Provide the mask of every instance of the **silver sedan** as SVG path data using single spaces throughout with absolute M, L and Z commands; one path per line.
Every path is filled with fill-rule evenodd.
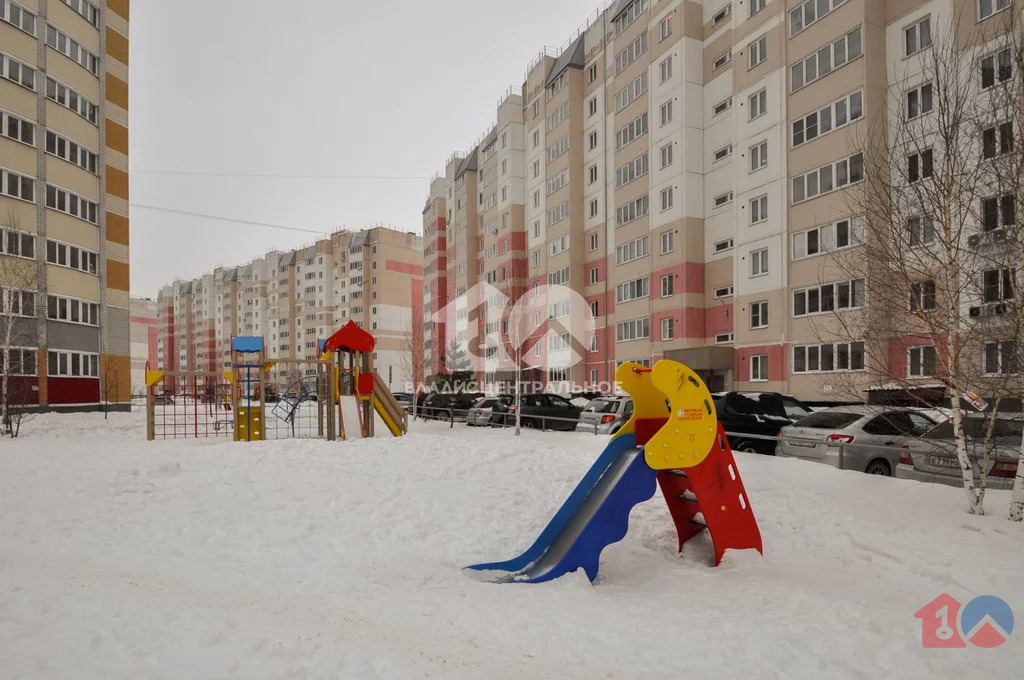
M 932 418 L 914 410 L 874 406 L 847 406 L 827 409 L 813 413 L 780 430 L 780 440 L 776 449 L 777 456 L 802 458 L 847 469 L 859 470 L 869 474 L 893 476 L 899 463 L 900 449 L 908 440 L 919 437 L 937 424 Z
M 473 426 L 488 427 L 490 424 L 491 415 L 495 404 L 502 403 L 507 405 L 512 403 L 514 397 L 507 395 L 503 395 L 498 397 L 485 397 L 480 399 L 467 411 L 466 420 L 467 426 Z

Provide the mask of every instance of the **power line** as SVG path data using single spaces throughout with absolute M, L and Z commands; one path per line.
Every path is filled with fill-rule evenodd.
M 424 176 L 394 176 L 372 175 L 332 175 L 298 174 L 244 173 L 181 171 L 143 170 L 133 169 L 130 173 L 137 174 L 218 177 L 289 179 L 313 179 L 336 180 L 380 180 L 415 181 L 428 180 L 431 178 Z
M 332 232 L 301 228 L 242 219 L 231 218 L 194 212 L 136 203 L 130 203 L 131 207 L 153 210 L 157 211 L 234 223 L 251 225 L 282 230 L 323 235 L 328 235 Z

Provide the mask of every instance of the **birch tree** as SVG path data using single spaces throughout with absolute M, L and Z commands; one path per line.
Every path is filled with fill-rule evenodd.
M 17 436 L 20 425 L 25 415 L 24 406 L 29 401 L 28 386 L 22 375 L 28 372 L 25 362 L 31 362 L 33 369 L 35 364 L 34 349 L 31 358 L 26 359 L 23 347 L 28 339 L 27 335 L 28 325 L 34 323 L 37 302 L 36 287 L 37 264 L 34 258 L 34 248 L 29 252 L 30 244 L 35 240 L 26 237 L 18 228 L 17 214 L 10 210 L 3 222 L 4 229 L 0 229 L 0 334 L 0 435 Z

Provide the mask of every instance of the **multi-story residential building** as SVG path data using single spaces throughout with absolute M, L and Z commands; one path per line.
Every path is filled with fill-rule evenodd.
M 158 362 L 158 343 L 157 306 L 154 300 L 147 298 L 138 298 L 133 297 L 130 301 L 131 382 L 131 390 L 132 396 L 142 396 L 145 392 L 145 374 L 147 366 L 151 369 L 156 369 Z
M 521 92 L 503 98 L 496 126 L 515 120 L 526 143 L 510 150 L 509 166 L 525 170 L 509 183 L 508 200 L 524 214 L 526 288 L 539 283 L 567 285 L 586 299 L 598 330 L 583 361 L 567 368 L 551 357 L 545 361 L 548 383 L 602 384 L 613 379 L 616 364 L 629 360 L 648 364 L 662 357 L 683 358 L 716 389 L 778 390 L 811 400 L 825 400 L 822 374 L 865 370 L 863 338 L 839 338 L 822 344 L 822 313 L 865 306 L 864 281 L 844 276 L 833 264 L 834 252 L 858 244 L 865 222 L 851 207 L 850 189 L 864 178 L 867 121 L 886 115 L 889 88 L 906 74 L 907 60 L 930 45 L 938 27 L 961 15 L 981 21 L 1012 3 L 951 0 L 704 0 L 619 0 L 600 10 L 561 50 L 543 50 L 528 66 Z M 495 195 L 490 134 L 469 153 L 454 156 L 431 186 L 431 234 L 438 240 L 447 226 L 448 261 L 434 260 L 433 283 L 426 290 L 428 309 L 452 305 L 482 274 L 491 275 L 489 240 Z M 444 320 L 431 316 L 424 327 L 436 351 Z M 467 342 L 460 308 L 455 342 Z M 828 362 L 808 362 L 810 355 L 831 357 Z M 482 235 L 483 249 L 470 247 Z M 521 112 L 504 110 L 520 102 Z M 447 278 L 447 299 L 439 295 Z
M 307 247 L 283 253 L 274 251 L 243 266 L 219 269 L 190 281 L 177 281 L 160 289 L 157 302 L 158 330 L 157 364 L 164 370 L 216 372 L 231 367 L 230 338 L 237 335 L 264 336 L 267 357 L 282 359 L 317 359 L 318 340 L 325 339 L 351 318 L 376 337 L 375 365 L 383 380 L 395 391 L 405 390 L 414 379 L 422 381 L 423 375 L 412 375 L 417 364 L 412 357 L 412 324 L 423 319 L 423 241 L 419 236 L 381 226 L 359 231 L 340 231 Z
M 0 287 L 16 291 L 17 304 L 0 312 L 16 317 L 11 364 L 7 369 L 25 390 L 24 402 L 41 408 L 88 409 L 117 397 L 127 409 L 131 392 L 131 369 L 129 333 L 128 106 L 129 0 L 0 0 Z

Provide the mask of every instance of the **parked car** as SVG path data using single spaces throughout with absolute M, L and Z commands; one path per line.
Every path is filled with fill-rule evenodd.
M 560 395 L 547 393 L 523 394 L 520 399 L 521 407 L 521 422 L 523 426 L 529 428 L 563 430 L 571 431 L 575 429 L 582 409 Z M 493 406 L 491 424 L 510 426 L 515 425 L 515 404 L 511 403 L 507 405 L 499 403 Z
M 962 475 L 957 454 L 952 421 L 946 421 L 935 426 L 920 438 L 906 441 L 901 452 L 896 472 L 898 478 L 940 483 L 955 486 L 962 486 Z M 1010 416 L 997 416 L 990 445 L 988 479 L 988 488 L 1011 489 L 1017 472 L 1022 436 L 1024 432 L 1024 415 L 1014 414 Z M 983 459 L 985 439 L 989 421 L 984 414 L 972 414 L 965 417 L 964 428 L 968 455 L 976 473 Z
M 168 394 L 158 394 L 153 397 L 153 404 L 175 404 L 174 399 L 172 395 Z
M 492 412 L 495 405 L 500 403 L 506 406 L 510 405 L 514 403 L 514 397 L 510 395 L 502 395 L 495 397 L 485 397 L 478 400 L 469 410 L 466 417 L 466 422 L 467 426 L 481 426 L 486 427 L 490 425 Z
M 445 420 L 464 420 L 469 410 L 478 400 L 484 396 L 480 393 L 434 393 L 425 400 L 423 406 L 423 413 L 425 418 Z
M 921 436 L 936 425 L 935 420 L 918 411 L 875 406 L 844 406 L 815 412 L 780 430 L 776 455 L 806 459 L 839 467 L 841 451 L 843 469 L 859 470 L 869 474 L 894 476 L 899 460 L 900 448 L 909 440 Z
M 404 392 L 395 392 L 393 395 L 395 399 L 406 412 L 411 412 L 412 408 L 413 398 L 411 394 Z
M 576 430 L 590 433 L 605 434 L 615 434 L 632 415 L 634 409 L 633 400 L 627 396 L 608 396 L 593 399 L 584 408 L 580 415 Z
M 730 446 L 734 451 L 739 451 L 774 455 L 776 443 L 773 439 L 762 439 L 755 437 L 747 437 L 743 435 L 759 435 L 775 438 L 782 427 L 788 426 L 811 413 L 811 409 L 799 401 L 792 397 L 772 392 L 722 392 L 712 394 L 719 422 L 727 433 Z

